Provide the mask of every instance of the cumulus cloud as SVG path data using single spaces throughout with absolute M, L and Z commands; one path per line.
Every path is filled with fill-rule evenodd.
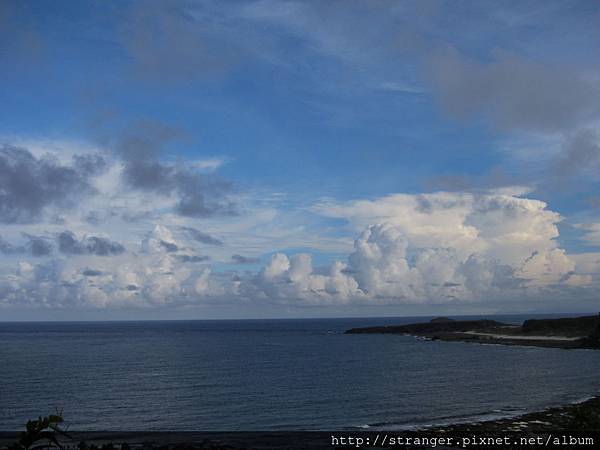
M 140 243 L 141 253 L 127 252 L 113 243 L 107 247 L 98 247 L 97 241 L 88 237 L 78 238 L 68 231 L 60 235 L 59 246 L 63 244 L 62 252 L 69 258 L 56 258 L 37 264 L 22 260 L 15 270 L 0 274 L 0 305 L 41 306 L 80 308 L 134 308 L 195 303 L 201 300 L 196 290 L 200 279 L 204 279 L 211 290 L 203 295 L 210 297 L 216 293 L 225 293 L 224 289 L 207 278 L 206 265 L 198 264 L 208 261 L 204 257 L 184 253 L 176 254 L 163 246 L 161 242 L 175 243 L 169 229 L 163 226 L 157 226 Z
M 173 271 L 173 262 L 169 257 L 157 260 L 116 257 L 120 258 L 105 265 L 99 262 L 98 268 L 82 270 L 70 260 L 54 260 L 45 264 L 32 264 L 28 262 L 22 262 L 14 273 L 4 277 L 1 286 L 3 304 L 7 304 L 60 307 L 110 308 L 129 307 L 134 308 L 175 304 L 183 298 L 189 286 L 185 284 L 190 274 L 184 270 Z M 113 265 L 118 261 L 118 269 Z
M 414 248 L 455 248 L 461 257 L 484 252 L 492 257 L 513 265 L 521 263 L 536 250 L 550 250 L 557 247 L 556 239 L 559 232 L 556 224 L 562 219 L 560 215 L 548 209 L 545 202 L 504 194 L 497 194 L 493 192 L 486 194 L 443 192 L 417 195 L 395 194 L 372 201 L 358 201 L 341 204 L 325 202 L 317 205 L 314 210 L 329 217 L 346 219 L 359 231 L 374 223 L 388 223 L 399 228 Z
M 272 256 L 271 260 L 260 273 L 250 279 L 242 281 L 241 286 L 243 292 L 253 298 L 266 299 L 288 302 L 300 301 L 315 304 L 345 302 L 349 301 L 357 292 L 357 283 L 353 278 L 343 273 L 347 265 L 340 262 L 333 263 L 327 273 L 317 273 L 312 266 L 312 257 L 307 254 L 297 254 L 290 258 L 282 253 L 277 253 Z
M 393 195 L 376 200 L 345 203 L 321 203 L 314 210 L 324 215 L 348 220 L 360 233 L 354 244 L 354 248 L 345 261 L 335 261 L 327 268 L 313 266 L 311 255 L 302 253 L 290 256 L 280 252 L 274 254 L 269 262 L 258 274 L 241 278 L 238 286 L 239 296 L 286 303 L 317 304 L 449 304 L 499 302 L 505 301 L 522 302 L 528 299 L 556 298 L 575 288 L 592 292 L 598 281 L 596 277 L 597 267 L 591 263 L 583 264 L 557 245 L 559 215 L 548 209 L 544 202 L 501 193 L 440 193 L 420 195 Z
M 480 301 L 483 294 L 505 294 L 506 289 L 519 289 L 522 281 L 510 267 L 472 254 L 465 259 L 460 258 L 456 250 L 449 248 L 425 248 L 409 253 L 409 243 L 398 227 L 388 224 L 369 226 L 355 242 L 354 250 L 350 255 L 347 262 L 336 261 L 326 270 L 316 270 L 312 265 L 311 257 L 306 254 L 295 255 L 290 258 L 281 253 L 275 254 L 260 274 L 251 281 L 254 295 L 289 301 L 299 301 L 311 304 L 320 303 L 330 304 L 354 302 L 363 303 L 441 303 L 451 301 Z

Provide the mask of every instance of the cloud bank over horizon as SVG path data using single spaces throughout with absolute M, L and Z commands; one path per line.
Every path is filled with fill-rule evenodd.
M 337 201 L 326 199 L 315 202 L 304 214 L 345 223 L 347 239 L 337 241 L 337 255 L 326 264 L 314 264 L 311 252 L 293 250 L 295 240 L 316 251 L 328 251 L 327 239 L 297 226 L 286 225 L 286 212 L 273 205 L 260 206 L 232 215 L 230 210 L 216 210 L 211 218 L 191 216 L 181 209 L 181 194 L 169 184 L 163 186 L 160 171 L 151 189 L 133 187 L 129 160 L 93 149 L 62 163 L 50 153 L 35 156 L 24 148 L 6 147 L 2 151 L 4 171 L 14 177 L 25 175 L 27 197 L 13 196 L 4 208 L 9 210 L 0 243 L 0 250 L 4 256 L 0 281 L 1 308 L 134 309 L 252 304 L 261 309 L 270 305 L 307 306 L 415 305 L 512 304 L 533 301 L 539 304 L 573 296 L 590 305 L 600 285 L 598 267 L 600 256 L 571 254 L 559 245 L 561 216 L 542 201 L 530 198 L 528 190 L 517 186 L 478 192 L 438 192 L 418 194 L 392 194 L 371 200 Z M 62 172 L 77 184 L 85 184 L 76 200 L 65 201 L 68 192 L 44 192 L 47 176 L 29 176 L 30 173 Z M 229 204 L 258 204 L 247 198 L 235 197 L 231 191 Z M 596 227 L 585 227 L 587 239 L 596 240 Z M 206 198 L 223 193 L 209 190 L 197 192 Z M 208 176 L 202 170 L 188 173 L 191 178 Z M 157 161 L 158 167 L 168 170 L 173 166 Z M 256 239 L 263 232 L 266 239 Z

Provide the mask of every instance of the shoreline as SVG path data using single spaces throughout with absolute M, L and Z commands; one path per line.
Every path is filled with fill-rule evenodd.
M 485 319 L 479 320 L 456 320 L 445 318 L 437 318 L 427 322 L 399 325 L 353 328 L 345 331 L 344 334 L 395 334 L 415 337 L 428 340 L 439 341 L 505 345 L 568 349 L 600 349 L 600 316 L 585 316 L 576 318 L 525 320 L 520 326 Z
M 548 407 L 542 410 L 530 412 L 511 417 L 489 420 L 475 421 L 438 426 L 434 425 L 416 428 L 415 431 L 458 435 L 468 433 L 486 435 L 517 433 L 534 434 L 540 435 L 545 433 L 565 431 L 594 432 L 600 432 L 600 393 L 589 398 L 559 406 Z
M 452 445 L 437 446 L 444 449 L 485 448 L 496 449 L 560 447 L 565 448 L 579 448 L 584 440 L 591 439 L 591 444 L 586 440 L 585 449 L 598 442 L 600 435 L 600 393 L 593 397 L 559 406 L 548 407 L 540 410 L 503 418 L 442 425 L 423 426 L 410 430 L 387 432 L 392 436 L 399 436 L 405 439 L 429 439 L 452 439 Z M 473 447 L 481 439 L 486 440 L 484 447 Z M 411 445 L 399 448 L 415 448 Z M 524 440 L 528 445 L 522 447 Z M 421 448 L 432 448 L 430 445 Z
M 362 333 L 346 332 L 346 334 L 395 334 L 403 336 L 412 337 L 420 340 L 433 341 L 456 342 L 486 345 L 520 346 L 527 347 L 554 348 L 558 349 L 571 350 L 579 349 L 584 350 L 596 350 L 600 347 L 582 345 L 579 339 L 568 338 L 564 339 L 553 337 L 546 339 L 537 336 L 533 339 L 526 337 L 497 336 L 485 333 L 478 333 L 474 331 L 459 332 L 428 334 L 395 333 L 375 332 L 370 333 L 368 332 Z
M 434 341 L 457 342 L 487 345 L 522 346 L 527 347 L 553 348 L 566 350 L 583 349 L 599 349 L 596 347 L 591 347 L 583 346 L 579 339 L 568 338 L 564 339 L 555 337 L 551 337 L 544 339 L 538 336 L 532 339 L 527 337 L 521 337 L 501 336 L 484 333 L 470 332 L 460 333 L 441 333 L 429 336 L 405 334 L 403 335 Z
M 495 435 L 518 433 L 540 434 L 563 431 L 600 432 L 600 393 L 562 405 L 548 407 L 535 411 L 495 419 L 473 420 L 462 422 L 450 422 L 446 424 L 417 425 L 393 431 L 383 428 L 373 428 L 336 430 L 333 432 L 360 433 L 369 433 L 387 431 L 402 435 L 425 433 L 432 436 L 443 435 L 462 435 L 466 434 Z M 329 433 L 332 431 L 318 430 L 258 431 L 93 431 L 82 431 L 74 430 L 69 433 L 76 439 L 84 438 L 90 442 L 127 442 L 134 445 L 151 442 L 156 445 L 172 445 L 203 441 L 211 436 L 234 436 L 236 441 L 243 435 L 255 436 L 268 435 Z M 17 437 L 22 431 L 0 431 L 0 449 L 6 447 L 10 441 L 9 437 Z
M 333 448 L 329 441 L 331 435 L 373 436 L 378 433 L 386 432 L 391 436 L 436 438 L 485 436 L 489 437 L 510 436 L 515 439 L 550 435 L 557 436 L 564 432 L 579 434 L 597 435 L 600 431 L 600 393 L 589 398 L 559 406 L 555 406 L 510 417 L 486 420 L 452 423 L 445 425 L 427 425 L 398 430 L 370 429 L 300 431 L 296 430 L 282 431 L 234 431 L 228 432 L 200 431 L 71 431 L 73 443 L 65 448 L 74 448 L 82 439 L 89 445 L 115 444 L 117 450 L 121 444 L 126 443 L 133 449 L 180 449 L 214 450 L 269 449 Z M 0 449 L 7 448 L 18 439 L 19 431 L 2 431 L 0 435 Z M 502 448 L 502 446 L 490 446 L 490 448 Z M 439 448 L 462 448 L 457 446 Z

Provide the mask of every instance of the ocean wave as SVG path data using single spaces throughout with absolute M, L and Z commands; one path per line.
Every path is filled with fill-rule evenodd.
M 494 420 L 506 419 L 516 417 L 526 413 L 526 409 L 515 407 L 508 407 L 489 411 L 484 411 L 467 414 L 461 414 L 430 418 L 420 417 L 414 418 L 409 421 L 394 421 L 378 422 L 370 424 L 362 425 L 356 428 L 369 428 L 390 430 L 405 431 L 438 426 L 444 426 L 463 423 L 473 423 Z

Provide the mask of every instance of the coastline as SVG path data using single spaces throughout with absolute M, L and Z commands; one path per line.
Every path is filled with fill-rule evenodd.
M 489 320 L 456 320 L 445 318 L 437 318 L 427 322 L 393 326 L 381 326 L 346 329 L 345 334 L 397 334 L 431 340 L 515 346 L 522 346 L 567 349 L 600 349 L 600 316 L 585 316 L 576 318 L 556 319 L 526 320 L 520 326 Z
M 463 423 L 458 423 L 442 426 L 421 427 L 415 430 L 421 432 L 430 432 L 434 434 L 459 434 L 500 435 L 513 433 L 539 435 L 563 431 L 596 433 L 600 431 L 600 395 L 596 395 L 588 399 L 560 406 L 556 406 L 537 411 L 527 413 L 512 417 Z
M 480 333 L 468 331 L 463 333 L 440 333 L 429 336 L 403 334 L 406 335 L 433 341 L 460 342 L 487 345 L 522 346 L 530 347 L 553 348 L 568 350 L 579 349 L 597 349 L 597 347 L 588 347 L 582 345 L 579 339 L 567 338 L 563 339 L 555 337 L 549 337 L 545 339 L 537 336 L 533 339 L 526 337 L 502 337 L 485 333 Z
M 510 417 L 488 420 L 453 423 L 442 425 L 423 426 L 408 430 L 387 431 L 382 429 L 377 431 L 366 429 L 362 430 L 302 431 L 210 432 L 194 431 L 190 432 L 164 431 L 97 432 L 73 431 L 71 435 L 74 441 L 64 447 L 76 449 L 79 442 L 84 441 L 89 445 L 95 445 L 101 450 L 102 445 L 115 444 L 110 448 L 117 450 L 126 442 L 131 449 L 176 450 L 194 449 L 199 450 L 284 449 L 293 450 L 317 448 L 321 449 L 344 448 L 331 446 L 331 436 L 338 435 L 371 438 L 384 432 L 393 437 L 438 439 L 451 437 L 456 439 L 481 437 L 492 438 L 509 437 L 513 440 L 553 436 L 560 437 L 564 434 L 575 436 L 597 436 L 600 431 L 600 394 L 585 400 Z M 20 432 L 0 432 L 0 449 L 7 449 L 18 437 Z M 514 445 L 488 445 L 487 448 L 514 448 Z M 465 448 L 459 445 L 437 446 L 447 449 Z M 415 448 L 395 445 L 390 447 L 381 446 L 378 448 Z M 535 445 L 528 445 L 528 448 L 540 448 Z

